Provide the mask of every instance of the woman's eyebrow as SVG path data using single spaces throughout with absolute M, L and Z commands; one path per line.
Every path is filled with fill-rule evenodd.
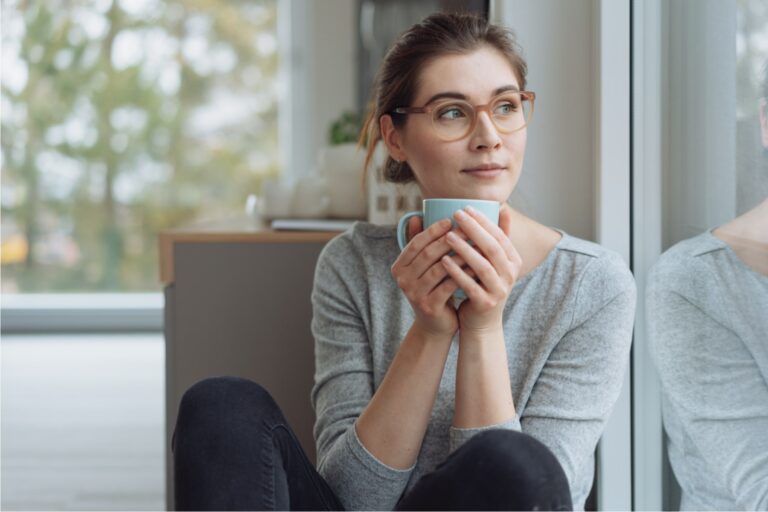
M 467 100 L 467 96 L 461 93 L 449 91 L 450 92 L 443 92 L 436 94 L 429 99 L 424 105 L 428 105 L 439 99 L 446 98 L 452 98 L 456 99 Z M 519 88 L 515 85 L 510 84 L 498 88 L 493 92 L 492 96 L 495 96 L 504 92 L 511 91 L 519 91 Z

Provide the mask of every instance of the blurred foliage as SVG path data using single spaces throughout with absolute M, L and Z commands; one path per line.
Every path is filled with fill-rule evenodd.
M 360 116 L 356 113 L 348 111 L 342 113 L 339 118 L 332 123 L 329 132 L 329 145 L 337 145 L 347 143 L 357 143 L 362 127 L 362 121 Z
M 755 118 L 757 110 L 757 100 L 760 96 L 765 67 L 768 63 L 768 3 L 764 0 L 737 0 L 737 60 L 736 64 L 737 112 L 739 118 Z
M 160 231 L 197 220 L 241 212 L 247 195 L 258 192 L 262 179 L 278 173 L 276 0 L 3 0 L 2 167 L 2 293 L 159 291 L 157 235 Z
M 736 141 L 735 156 L 736 178 L 736 214 L 741 215 L 763 202 L 768 194 L 768 152 L 762 147 L 758 106 L 765 78 L 765 67 L 768 63 L 768 4 L 763 0 L 737 0 L 736 19 L 737 23 L 736 32 Z

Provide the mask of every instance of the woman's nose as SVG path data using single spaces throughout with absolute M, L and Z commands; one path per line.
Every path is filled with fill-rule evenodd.
M 490 148 L 495 148 L 501 145 L 501 138 L 496 127 L 490 117 L 486 112 L 479 112 L 475 128 L 472 135 L 472 146 L 477 149 Z

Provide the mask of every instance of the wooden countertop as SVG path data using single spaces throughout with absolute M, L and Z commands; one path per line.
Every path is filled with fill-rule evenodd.
M 160 265 L 160 281 L 165 285 L 172 284 L 175 278 L 173 265 L 175 244 L 180 243 L 240 242 L 251 243 L 283 243 L 326 242 L 338 235 L 338 231 L 329 232 L 311 231 L 275 231 L 271 229 L 262 221 L 252 217 L 240 216 L 227 219 L 200 222 L 181 227 L 160 232 L 158 238 Z

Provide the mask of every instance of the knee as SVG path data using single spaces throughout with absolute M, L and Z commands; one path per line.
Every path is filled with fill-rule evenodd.
M 509 456 L 519 456 L 523 454 L 533 454 L 542 447 L 548 451 L 545 446 L 530 435 L 515 430 L 497 429 L 490 429 L 481 432 L 472 437 L 466 444 L 474 452 L 476 456 L 482 456 L 489 459 L 509 460 Z
M 545 483 L 549 486 L 558 484 L 567 488 L 568 484 L 564 471 L 554 454 L 542 443 L 530 435 L 518 431 L 494 429 L 479 433 L 466 443 L 467 453 L 477 464 L 483 467 L 483 471 L 487 471 L 520 484 L 522 480 L 527 485 L 533 486 Z
M 238 416 L 255 414 L 259 415 L 277 408 L 277 405 L 269 392 L 257 383 L 243 378 L 225 376 L 207 378 L 194 384 L 185 392 L 180 401 L 177 421 L 214 422 L 220 423 L 224 419 L 234 415 Z
M 440 496 L 436 508 L 496 510 L 571 510 L 571 498 L 567 478 L 557 459 L 547 447 L 530 435 L 510 430 L 493 429 L 478 433 L 450 456 L 436 471 L 421 480 L 409 498 L 417 502 L 428 493 L 425 499 L 432 505 L 435 488 Z M 420 508 L 407 500 L 403 508 Z

